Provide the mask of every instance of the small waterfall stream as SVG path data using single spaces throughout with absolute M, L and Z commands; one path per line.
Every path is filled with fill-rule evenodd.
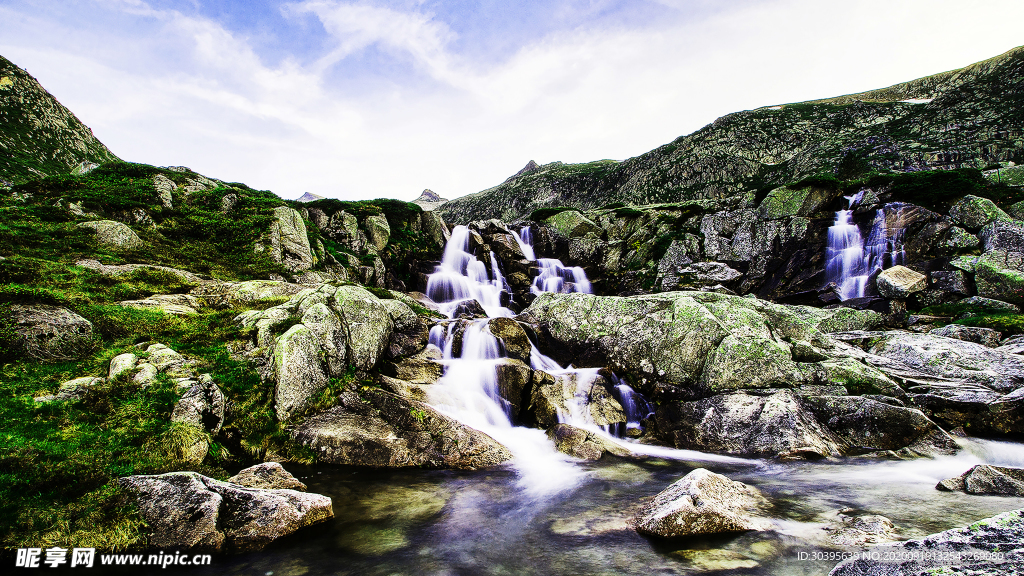
M 869 281 L 876 272 L 904 262 L 903 229 L 901 221 L 903 203 L 890 203 L 877 210 L 867 241 L 863 239 L 860 229 L 852 220 L 854 209 L 863 196 L 863 190 L 854 196 L 845 196 L 849 209 L 837 211 L 834 224 L 828 230 L 828 242 L 826 250 L 826 285 L 831 282 L 835 283 L 843 300 L 866 297 Z M 889 225 L 889 218 L 894 220 L 895 227 Z
M 441 349 L 445 373 L 431 389 L 428 398 L 433 406 L 469 426 L 487 433 L 512 451 L 521 484 L 528 493 L 537 496 L 559 492 L 580 483 L 584 473 L 570 458 L 557 451 L 542 430 L 513 426 L 509 403 L 499 394 L 498 365 L 505 360 L 504 345 L 487 329 L 490 318 L 515 316 L 512 310 L 502 305 L 502 292 L 510 292 L 494 253 L 490 253 L 490 269 L 469 251 L 470 231 L 466 226 L 456 226 L 445 249 L 442 261 L 428 279 L 427 294 L 451 320 L 460 305 L 474 299 L 481 304 L 489 319 L 473 319 L 463 330 L 460 352 L 453 351 L 457 321 L 434 325 L 429 332 L 429 344 Z M 567 409 L 559 414 L 559 421 L 586 428 L 613 437 L 622 435 L 630 429 L 639 429 L 641 420 L 652 412 L 645 398 L 624 382 L 615 377 L 614 395 L 622 404 L 629 421 L 621 426 L 597 426 L 591 418 L 586 395 L 579 395 L 567 403 Z M 529 227 L 524 227 L 517 238 L 524 255 L 540 266 L 531 290 L 535 292 L 592 292 L 591 284 L 581 267 L 567 267 L 558 259 L 536 258 Z M 588 384 L 598 378 L 598 369 L 564 368 L 541 352 L 531 343 L 531 369 L 547 371 L 556 377 L 570 375 L 579 383 Z

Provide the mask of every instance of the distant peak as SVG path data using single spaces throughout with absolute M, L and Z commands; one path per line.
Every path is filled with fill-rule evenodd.
M 311 202 L 317 200 L 323 199 L 325 197 L 308 192 L 305 192 L 303 195 L 296 199 L 299 202 Z
M 526 166 L 516 173 L 513 177 L 519 176 L 539 169 L 541 167 L 534 160 L 530 160 L 526 165 Z
M 442 198 L 436 193 L 429 189 L 425 189 L 421 194 L 414 202 L 420 201 L 429 202 L 444 202 L 448 200 Z

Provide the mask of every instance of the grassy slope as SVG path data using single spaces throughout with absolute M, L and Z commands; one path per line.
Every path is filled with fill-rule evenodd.
M 197 316 L 181 317 L 117 306 L 116 301 L 187 291 L 193 287 L 171 273 L 142 269 L 116 279 L 73 264 L 78 259 L 95 258 L 107 263 L 149 263 L 167 265 L 225 280 L 255 279 L 286 271 L 264 254 L 254 253 L 253 247 L 267 229 L 274 206 L 293 205 L 268 192 L 257 191 L 240 184 L 217 183 L 216 187 L 184 196 L 175 192 L 174 210 L 159 207 L 152 180 L 159 173 L 181 185 L 199 175 L 115 161 L 82 175 L 60 175 L 24 182 L 1 194 L 0 198 L 0 284 L 0 416 L 6 423 L 0 439 L 0 541 L 5 546 L 96 546 L 107 549 L 142 545 L 145 529 L 131 503 L 118 490 L 114 481 L 122 475 L 192 469 L 223 479 L 229 469 L 262 460 L 269 452 L 307 461 L 312 455 L 291 445 L 272 409 L 273 388 L 261 382 L 250 363 L 230 357 L 230 344 L 246 338 L 231 321 L 241 310 L 205 311 Z M 158 341 L 199 360 L 198 372 L 209 372 L 233 405 L 223 431 L 202 466 L 187 466 L 177 456 L 181 430 L 169 425 L 169 414 L 178 397 L 167 380 L 144 391 L 118 380 L 92 391 L 83 402 L 37 405 L 31 398 L 54 393 L 61 382 L 81 376 L 104 376 L 111 357 L 124 351 L 140 352 L 135 343 Z M 10 355 L 11 325 L 2 310 L 13 303 L 54 304 L 71 309 L 93 322 L 97 337 L 85 357 L 71 361 L 39 362 Z M 420 234 L 400 223 L 418 215 L 419 208 L 393 200 L 358 202 L 322 201 L 316 205 L 326 209 L 345 209 L 357 215 L 384 214 L 392 224 L 392 242 L 384 251 L 395 258 L 426 252 Z M 75 225 L 95 218 L 73 216 L 66 208 L 71 202 L 104 218 L 124 219 L 131 210 L 145 209 L 156 226 L 131 225 L 147 244 L 144 248 L 124 253 L 97 246 L 91 233 Z M 333 383 L 314 404 L 330 405 L 331 392 L 351 383 L 352 376 Z M 239 199 L 229 216 L 220 212 L 221 200 L 230 193 Z M 312 242 L 322 238 L 314 226 L 307 222 Z

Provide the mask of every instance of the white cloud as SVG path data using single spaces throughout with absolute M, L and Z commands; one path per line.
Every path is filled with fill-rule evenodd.
M 798 0 L 773 0 L 699 15 L 701 3 L 663 2 L 687 9 L 641 28 L 606 21 L 558 31 L 527 44 L 498 64 L 485 66 L 458 49 L 454 30 L 413 3 L 401 9 L 371 4 L 315 0 L 287 6 L 286 13 L 292 20 L 315 15 L 330 39 L 316 55 L 258 54 L 252 39 L 198 16 L 153 9 L 141 1 L 103 0 L 142 30 L 111 36 L 123 27 L 94 22 L 92 28 L 49 19 L 44 13 L 0 7 L 0 20 L 11 23 L 0 52 L 34 73 L 120 156 L 153 164 L 185 164 L 210 175 L 296 196 L 304 191 L 349 198 L 388 196 L 412 199 L 425 186 L 451 198 L 499 183 L 530 159 L 580 161 L 637 155 L 735 110 L 866 90 L 969 64 L 1013 47 L 1019 40 L 1015 24 L 1024 13 L 1021 3 L 994 0 L 985 12 L 947 0 L 888 2 L 865 0 L 838 4 Z M 396 65 L 377 69 L 356 67 L 358 78 L 338 77 L 372 53 Z

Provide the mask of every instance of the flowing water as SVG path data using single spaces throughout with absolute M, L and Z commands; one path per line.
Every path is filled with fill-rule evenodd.
M 857 461 L 770 464 L 740 461 L 716 462 L 653 458 L 641 462 L 613 459 L 573 464 L 581 477 L 569 488 L 536 498 L 523 489 L 518 471 L 509 467 L 483 471 L 375 470 L 362 468 L 286 466 L 314 491 L 333 497 L 336 519 L 280 540 L 261 553 L 217 558 L 215 567 L 198 574 L 319 575 L 635 575 L 704 574 L 763 575 L 826 575 L 836 562 L 814 559 L 815 552 L 854 551 L 858 548 L 833 548 L 822 543 L 823 521 L 838 509 L 885 515 L 897 525 L 900 538 L 916 538 L 1024 506 L 1024 499 L 939 492 L 933 487 L 938 480 L 960 474 L 976 463 L 1024 466 L 1024 447 L 1016 444 L 970 441 L 959 456 L 901 462 Z M 696 467 L 703 467 L 760 488 L 775 504 L 776 530 L 669 541 L 646 539 L 625 526 L 641 499 L 651 497 Z
M 879 271 L 904 262 L 903 229 L 900 223 L 903 204 L 891 203 L 877 210 L 867 241 L 863 238 L 859 227 L 852 221 L 853 211 L 863 194 L 846 197 L 850 209 L 837 211 L 834 224 L 828 230 L 828 242 L 826 250 L 826 283 L 835 282 L 843 300 L 866 296 L 870 278 Z M 890 225 L 889 220 L 893 220 L 894 225 Z
M 481 472 L 287 465 L 313 491 L 332 497 L 336 518 L 280 540 L 262 552 L 217 559 L 215 567 L 199 574 L 320 575 L 636 575 L 720 573 L 762 575 L 824 575 L 837 563 L 814 555 L 838 550 L 826 543 L 824 525 L 837 512 L 887 515 L 896 525 L 902 538 L 915 538 L 1024 506 L 1024 499 L 939 492 L 934 487 L 939 480 L 958 475 L 977 463 L 1024 466 L 1024 445 L 967 440 L 958 456 L 909 461 L 847 460 L 819 462 L 772 463 L 629 443 L 629 448 L 648 457 L 630 460 L 607 457 L 594 463 L 575 460 L 556 451 L 543 431 L 513 426 L 507 403 L 498 395 L 495 365 L 503 361 L 504 349 L 482 318 L 464 324 L 460 354 L 452 351 L 457 319 L 439 323 L 430 330 L 429 342 L 442 350 L 446 371 L 429 398 L 436 408 L 496 438 L 515 454 L 511 464 Z M 760 488 L 772 501 L 775 530 L 668 541 L 644 538 L 626 526 L 639 504 L 699 466 Z M 501 291 L 506 289 L 497 259 L 486 266 L 468 251 L 469 231 L 456 226 L 441 265 L 430 278 L 428 293 L 451 319 L 460 303 L 475 298 L 492 318 L 513 315 L 502 303 Z M 649 402 L 625 383 L 612 376 L 613 393 L 628 416 L 625 425 L 601 428 L 593 423 L 583 397 L 569 403 L 559 419 L 613 437 L 626 434 L 651 412 Z M 529 260 L 537 260 L 540 273 L 549 268 L 562 283 L 542 281 L 536 288 L 588 290 L 590 284 L 560 263 L 548 265 L 535 257 L 527 228 L 519 236 Z M 534 347 L 531 358 L 532 367 L 584 383 L 598 377 L 596 369 L 563 368 Z

